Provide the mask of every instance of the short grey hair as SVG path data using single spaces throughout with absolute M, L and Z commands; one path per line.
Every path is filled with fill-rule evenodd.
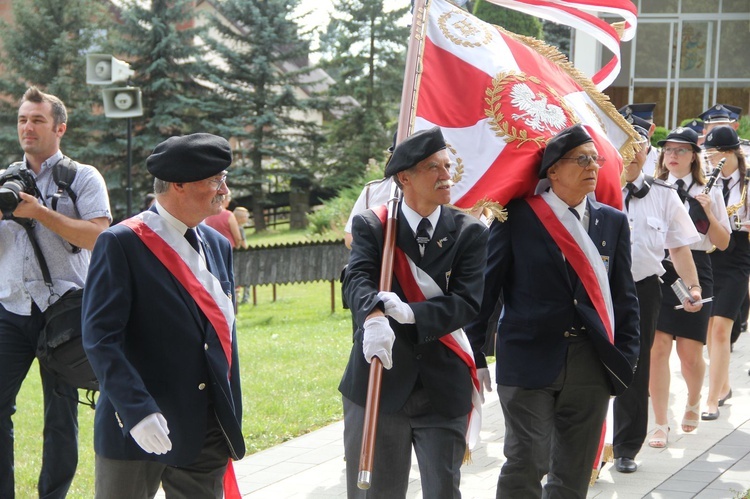
M 170 184 L 171 186 L 171 182 L 166 181 L 156 178 L 154 180 L 154 193 L 157 194 L 161 194 L 166 193 L 169 189 Z

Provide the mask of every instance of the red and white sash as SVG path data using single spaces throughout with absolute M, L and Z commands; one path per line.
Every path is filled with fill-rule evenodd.
M 466 435 L 467 449 L 472 450 L 478 441 L 481 428 L 481 407 L 480 386 L 472 349 L 463 329 L 457 329 L 451 333 L 440 337 L 440 341 L 459 357 L 466 364 L 469 369 L 472 381 L 472 409 L 470 413 Z M 394 254 L 393 271 L 408 302 L 412 303 L 424 301 L 433 297 L 443 295 L 443 291 L 428 274 L 418 267 L 398 246 L 394 246 Z M 387 222 L 387 207 L 384 205 L 373 209 L 385 229 Z
M 538 196 L 531 197 L 526 200 L 560 249 L 566 259 L 571 265 L 581 281 L 605 329 L 610 343 L 614 343 L 614 316 L 607 272 L 602 261 L 601 256 L 583 226 L 567 208 L 556 213 L 548 198 L 552 195 L 548 192 Z
M 605 329 L 610 343 L 614 343 L 614 315 L 608 278 L 600 255 L 579 220 L 565 207 L 557 206 L 557 211 L 550 202 L 551 193 L 547 192 L 527 199 L 528 203 L 560 249 L 566 259 L 571 265 L 581 281 Z M 607 420 L 602 427 L 598 448 L 592 470 L 592 483 L 598 475 L 600 465 L 605 459 L 605 438 L 607 434 Z
M 120 223 L 131 229 L 187 291 L 215 329 L 228 363 L 227 379 L 230 375 L 232 359 L 232 331 L 235 320 L 233 304 L 231 298 L 225 294 L 218 279 L 208 271 L 205 261 L 181 234 L 156 213 L 149 211 L 145 211 Z M 224 490 L 226 499 L 237 499 L 241 497 L 230 457 L 224 477 Z

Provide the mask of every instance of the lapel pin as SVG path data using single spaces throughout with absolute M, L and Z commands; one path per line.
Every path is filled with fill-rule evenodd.
M 446 237 L 439 239 L 437 242 L 438 247 L 442 248 L 443 242 L 446 242 L 448 238 Z
M 605 247 L 606 245 L 606 241 L 602 241 L 602 246 Z
M 598 225 L 599 221 L 599 219 L 597 218 L 594 223 L 596 224 L 594 225 Z

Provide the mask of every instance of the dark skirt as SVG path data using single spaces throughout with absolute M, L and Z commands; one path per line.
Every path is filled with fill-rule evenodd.
M 695 313 L 687 313 L 684 309 L 674 310 L 675 305 L 681 305 L 670 285 L 678 278 L 671 261 L 663 261 L 666 272 L 662 277 L 662 303 L 657 326 L 657 330 L 664 332 L 673 336 L 691 339 L 706 344 L 708 322 L 712 312 L 712 302 L 704 303 L 702 309 Z M 713 296 L 713 277 L 710 256 L 704 251 L 692 251 L 693 258 L 696 266 L 703 298 Z
M 735 320 L 745 296 L 748 292 L 748 279 L 750 275 L 750 241 L 746 232 L 734 231 L 727 251 L 714 251 L 710 255 L 714 279 L 714 300 L 711 315 L 724 317 Z

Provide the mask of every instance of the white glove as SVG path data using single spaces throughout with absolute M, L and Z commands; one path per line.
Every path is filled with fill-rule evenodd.
M 168 436 L 169 432 L 166 420 L 161 413 L 152 413 L 137 424 L 131 429 L 130 433 L 135 441 L 144 451 L 158 455 L 166 453 L 172 449 L 172 443 Z
M 372 357 L 378 357 L 386 370 L 392 368 L 392 347 L 395 340 L 395 335 L 386 317 L 382 316 L 367 319 L 364 324 L 363 347 L 364 356 L 368 363 L 371 363 Z
M 479 392 L 480 397 L 483 405 L 485 401 L 484 392 L 492 392 L 491 379 L 490 373 L 488 368 L 477 368 L 477 377 L 480 385 Z
M 382 291 L 378 293 L 378 298 L 384 302 L 384 313 L 398 322 L 402 324 L 415 324 L 415 317 L 413 311 L 409 305 L 401 301 L 398 295 L 392 292 Z

